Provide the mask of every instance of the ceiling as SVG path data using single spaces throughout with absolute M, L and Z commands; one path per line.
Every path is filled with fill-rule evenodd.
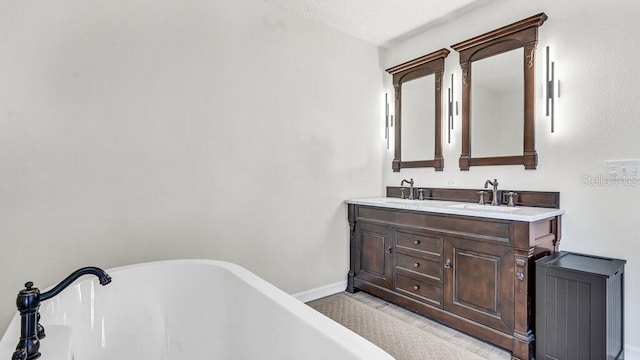
M 262 0 L 281 9 L 299 16 L 313 20 L 363 40 L 382 47 L 389 47 L 417 34 L 472 11 L 496 0 Z

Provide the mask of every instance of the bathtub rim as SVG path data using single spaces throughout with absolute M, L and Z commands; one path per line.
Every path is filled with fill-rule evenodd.
M 337 344 L 356 358 L 369 359 L 393 360 L 394 358 L 376 345 L 335 321 L 307 305 L 293 296 L 285 292 L 261 277 L 238 264 L 223 260 L 203 259 L 167 259 L 130 264 L 104 269 L 107 273 L 114 274 L 139 268 L 167 265 L 178 265 L 182 264 L 214 266 L 227 270 L 267 297 L 281 306 L 293 316 L 304 321 L 308 325 L 326 337 L 332 342 Z M 14 349 L 19 337 L 13 339 L 7 335 L 17 326 L 19 331 L 20 316 L 17 311 L 0 339 L 0 350 L 5 351 L 12 343 Z M 84 277 L 75 281 L 71 286 L 88 281 L 96 281 L 96 279 Z M 51 285 L 41 291 L 46 291 L 55 285 Z

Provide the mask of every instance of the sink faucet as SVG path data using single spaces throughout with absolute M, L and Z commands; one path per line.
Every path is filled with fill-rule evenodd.
M 17 297 L 16 304 L 21 316 L 21 334 L 19 342 L 13 355 L 11 360 L 30 360 L 37 359 L 42 355 L 39 351 L 40 343 L 40 339 L 45 337 L 44 328 L 39 323 L 40 318 L 39 309 L 40 303 L 57 295 L 80 277 L 86 274 L 91 274 L 97 276 L 101 285 L 108 285 L 111 281 L 111 277 L 102 269 L 95 267 L 86 267 L 77 270 L 71 274 L 61 282 L 48 292 L 40 293 L 38 288 L 33 287 L 33 282 L 27 282 L 24 289 L 19 292 Z
M 488 184 L 493 186 L 492 193 L 493 191 L 492 201 L 491 205 L 494 206 L 499 206 L 500 204 L 499 200 L 498 199 L 498 183 L 497 179 L 494 179 L 493 182 L 490 180 L 486 180 L 485 185 L 484 183 L 484 188 L 488 188 Z
M 412 177 L 409 182 L 405 179 L 402 180 L 401 185 L 402 187 L 406 181 L 410 186 L 410 190 L 408 199 L 410 200 L 414 200 L 414 190 L 413 185 L 414 187 L 414 181 Z

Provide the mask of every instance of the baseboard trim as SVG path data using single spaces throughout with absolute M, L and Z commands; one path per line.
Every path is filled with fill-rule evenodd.
M 624 359 L 627 360 L 640 360 L 640 347 L 635 346 L 627 344 L 625 344 L 625 348 Z
M 292 296 L 301 301 L 306 303 L 307 302 L 319 299 L 328 296 L 336 294 L 345 290 L 347 286 L 347 280 L 342 281 L 309 290 L 294 294 Z

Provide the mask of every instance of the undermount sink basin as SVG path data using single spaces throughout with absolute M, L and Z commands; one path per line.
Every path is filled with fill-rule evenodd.
M 428 206 L 430 204 L 429 201 L 424 200 L 420 200 L 414 199 L 416 200 L 404 199 L 392 199 L 390 200 L 386 200 L 385 202 L 386 204 L 395 205 L 405 206 L 422 207 Z
M 464 209 L 477 210 L 495 212 L 495 211 L 504 212 L 508 212 L 520 209 L 516 207 L 498 206 L 487 205 L 473 204 L 456 204 L 448 206 L 454 208 Z
M 402 205 L 418 205 L 419 203 L 415 200 L 401 199 L 397 199 L 399 200 L 387 200 L 386 202 L 387 204 Z

